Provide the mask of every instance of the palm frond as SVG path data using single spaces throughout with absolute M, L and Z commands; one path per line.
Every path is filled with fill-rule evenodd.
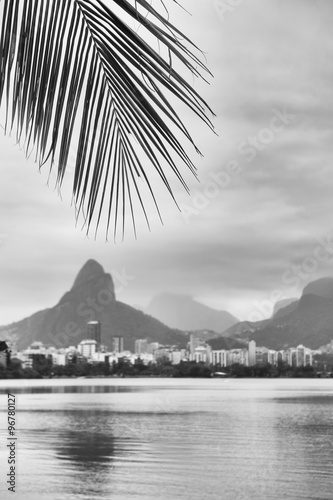
M 190 135 L 171 102 L 176 98 L 188 107 L 212 129 L 212 125 L 207 115 L 209 107 L 175 67 L 172 61 L 180 63 L 195 76 L 200 77 L 208 70 L 194 52 L 198 49 L 155 8 L 145 0 L 0 0 L 1 25 L 0 42 L 0 103 L 5 102 L 6 117 L 4 126 L 6 134 L 15 130 L 17 141 L 25 150 L 26 155 L 33 154 L 40 167 L 48 163 L 50 170 L 57 169 L 57 184 L 61 186 L 69 164 L 69 153 L 75 145 L 76 153 L 73 182 L 73 199 L 78 214 L 83 213 L 88 232 L 93 221 L 97 230 L 105 209 L 107 215 L 106 232 L 112 226 L 115 234 L 119 220 L 124 222 L 128 209 L 135 229 L 135 211 L 133 202 L 136 197 L 149 225 L 142 190 L 145 185 L 158 211 L 157 203 L 147 171 L 147 164 L 154 168 L 173 197 L 172 190 L 165 171 L 167 165 L 187 190 L 186 184 L 176 163 L 179 159 L 195 173 L 195 167 L 177 136 L 182 135 L 198 151 Z M 155 50 L 147 41 L 147 37 L 159 42 L 160 50 Z M 131 27 L 134 21 L 140 25 L 140 31 Z

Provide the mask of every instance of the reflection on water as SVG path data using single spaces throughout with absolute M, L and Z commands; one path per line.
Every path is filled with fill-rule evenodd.
M 60 381 L 42 381 L 40 388 L 35 381 L 22 387 L 18 398 L 19 458 L 19 478 L 17 500 L 33 500 L 110 499 L 114 500 L 145 499 L 214 500 L 266 500 L 279 499 L 296 500 L 331 499 L 333 487 L 333 432 L 333 391 L 330 380 L 302 381 L 201 380 L 171 381 L 147 380 L 95 381 L 84 380 L 62 386 Z M 2 446 L 0 450 L 1 498 L 6 499 L 4 472 L 5 457 Z M 0 412 L 2 423 L 5 412 Z
M 128 386 L 104 385 L 56 385 L 34 386 L 24 385 L 26 386 L 15 388 L 15 394 L 60 394 L 83 393 L 107 393 L 130 392 L 144 392 L 147 390 L 151 390 L 151 386 L 138 386 L 134 387 Z M 0 394 L 7 394 L 10 390 L 9 386 L 4 388 L 0 388 Z
M 96 420 L 103 421 L 103 416 L 94 411 L 90 410 L 86 412 L 71 412 L 63 419 L 66 430 L 59 432 L 58 439 L 54 446 L 57 459 L 72 462 L 75 467 L 85 469 L 94 468 L 96 464 L 108 465 L 112 461 L 112 457 L 114 453 L 114 437 L 109 433 L 98 432 L 93 424 Z

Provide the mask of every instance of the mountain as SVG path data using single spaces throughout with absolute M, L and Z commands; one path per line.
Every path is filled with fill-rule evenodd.
M 40 341 L 47 345 L 53 345 L 57 347 L 66 347 L 70 345 L 76 345 L 87 336 L 87 322 L 93 320 L 101 321 L 101 331 L 102 343 L 111 347 L 111 338 L 115 336 L 122 336 L 124 340 L 124 348 L 134 351 L 134 340 L 144 338 L 164 344 L 178 344 L 184 347 L 188 339 L 184 333 L 168 327 L 156 319 L 128 305 L 116 300 L 114 286 L 111 275 L 105 272 L 102 266 L 94 260 L 89 260 L 82 268 L 78 274 L 70 290 L 66 292 L 55 306 L 36 313 L 31 316 L 20 321 L 0 328 L 0 338 L 16 342 L 19 349 L 24 349 L 34 341 Z
M 326 278 L 322 278 L 315 281 L 311 282 L 305 287 L 303 291 L 303 295 L 314 295 L 325 298 L 333 300 L 333 278 L 328 277 Z
M 274 306 L 273 317 L 279 315 L 279 316 L 287 314 L 295 309 L 296 309 L 297 305 L 299 299 L 293 298 L 286 298 L 276 302 Z
M 233 325 L 229 328 L 223 332 L 223 336 L 237 338 L 248 337 L 248 333 L 256 331 L 259 328 L 269 323 L 271 321 L 268 319 L 256 322 L 246 321 L 239 322 Z
M 304 289 L 300 300 L 288 305 L 284 308 L 279 310 L 273 318 L 261 322 L 248 324 L 248 328 L 245 323 L 233 326 L 233 333 L 229 329 L 225 334 L 232 334 L 239 337 L 255 340 L 257 344 L 274 349 L 281 349 L 291 347 L 295 347 L 300 344 L 315 349 L 330 342 L 333 338 L 333 278 L 324 278 L 308 284 Z
M 146 309 L 145 312 L 155 317 L 172 328 L 189 331 L 205 329 L 212 330 L 221 333 L 232 325 L 239 321 L 229 313 L 225 311 L 220 311 L 213 309 L 198 302 L 188 295 L 180 295 L 168 293 L 163 293 L 153 298 Z

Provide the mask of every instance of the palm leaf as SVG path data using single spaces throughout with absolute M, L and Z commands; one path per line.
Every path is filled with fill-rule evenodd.
M 61 186 L 69 164 L 70 151 L 75 147 L 76 153 L 73 182 L 73 199 L 78 216 L 82 212 L 88 232 L 93 221 L 97 230 L 105 210 L 107 215 L 106 232 L 112 225 L 115 235 L 120 219 L 123 223 L 129 210 L 135 230 L 136 199 L 149 225 L 144 200 L 144 191 L 148 191 L 158 211 L 158 207 L 146 166 L 153 167 L 172 196 L 172 191 L 166 172 L 168 166 L 186 189 L 188 189 L 177 164 L 179 159 L 195 174 L 195 167 L 177 136 L 182 135 L 198 151 L 191 137 L 172 104 L 176 100 L 181 101 L 212 128 L 207 112 L 209 107 L 175 67 L 173 60 L 199 78 L 208 70 L 195 54 L 196 48 L 183 34 L 170 24 L 167 16 L 163 15 L 146 0 L 55 0 L 0 0 L 1 23 L 0 44 L 0 103 L 5 102 L 5 133 L 15 132 L 17 141 L 23 148 L 27 156 L 33 154 L 40 168 L 46 164 L 57 171 L 57 186 Z M 159 50 L 154 50 L 146 40 L 147 36 L 159 43 Z M 140 31 L 132 28 L 134 21 L 140 25 Z

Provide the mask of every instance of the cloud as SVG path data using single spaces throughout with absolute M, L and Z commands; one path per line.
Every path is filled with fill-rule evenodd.
M 156 213 L 151 214 L 152 233 L 146 228 L 143 218 L 139 218 L 137 242 L 130 230 L 124 243 L 106 244 L 102 231 L 95 242 L 93 235 L 88 239 L 75 224 L 74 210 L 71 206 L 71 176 L 64 182 L 62 202 L 51 185 L 47 188 L 48 171 L 39 176 L 32 160 L 26 162 L 12 139 L 0 137 L 1 163 L 0 212 L 0 232 L 8 235 L 0 248 L 0 302 L 1 306 L 0 325 L 48 306 L 52 306 L 71 285 L 76 273 L 89 257 L 100 261 L 107 271 L 124 269 L 135 278 L 118 298 L 133 304 L 147 304 L 154 294 L 164 291 L 188 293 L 214 307 L 228 309 L 237 316 L 247 315 L 254 300 L 267 297 L 272 289 L 282 287 L 281 275 L 312 252 L 318 237 L 328 234 L 332 227 L 332 202 L 333 178 L 332 173 L 333 61 L 333 4 L 324 0 L 315 1 L 296 0 L 292 2 L 248 0 L 243 2 L 221 21 L 212 2 L 187 0 L 182 3 L 193 15 L 189 16 L 171 2 L 170 15 L 207 55 L 207 63 L 214 76 L 209 86 L 198 81 L 193 82 L 197 90 L 202 93 L 217 115 L 214 121 L 218 138 L 181 106 L 185 122 L 204 156 L 203 160 L 193 154 L 201 184 L 187 171 L 184 176 L 194 194 L 190 199 L 178 183 L 170 178 L 178 203 L 191 206 L 196 195 L 203 193 L 212 173 L 219 173 L 231 161 L 238 161 L 243 169 L 206 206 L 186 222 L 154 175 L 164 226 L 160 224 Z M 296 118 L 278 134 L 249 162 L 246 155 L 239 154 L 239 145 L 269 126 L 274 110 L 285 109 Z M 332 274 L 332 263 L 321 264 L 311 279 Z

